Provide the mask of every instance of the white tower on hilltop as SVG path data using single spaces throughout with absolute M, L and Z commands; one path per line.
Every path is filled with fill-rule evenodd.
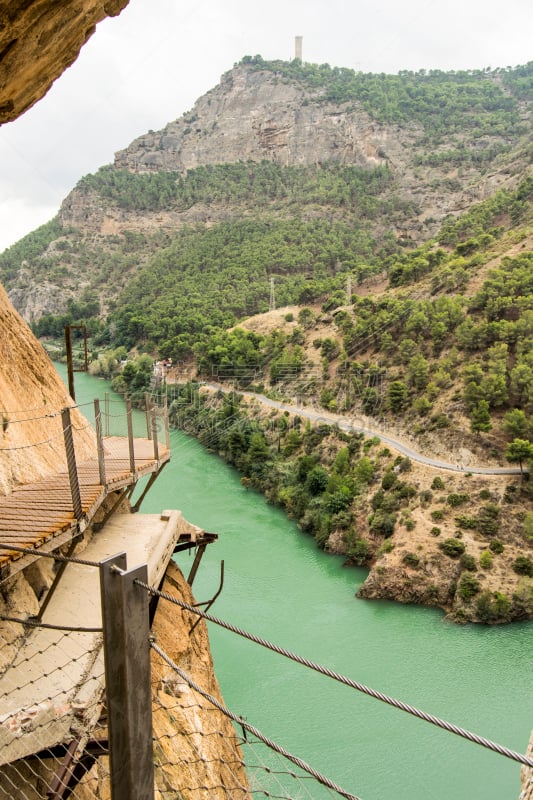
M 300 60 L 298 61 L 302 62 L 302 51 L 303 37 L 301 36 L 295 36 L 295 60 Z

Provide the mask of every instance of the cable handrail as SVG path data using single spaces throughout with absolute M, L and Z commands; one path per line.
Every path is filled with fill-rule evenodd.
M 154 596 L 164 599 L 206 620 L 306 667 L 347 686 L 436 726 L 526 766 L 533 768 L 533 757 L 529 757 L 449 722 L 381 692 L 275 644 L 271 642 L 188 604 L 135 578 L 134 582 Z
M 307 763 L 267 737 L 258 729 L 228 709 L 214 697 L 202 689 L 157 645 L 155 641 L 151 641 L 150 646 L 188 685 L 230 719 L 252 734 L 271 749 L 280 754 L 312 776 L 320 783 L 348 800 L 362 800 L 357 796 L 352 794 L 320 773 Z

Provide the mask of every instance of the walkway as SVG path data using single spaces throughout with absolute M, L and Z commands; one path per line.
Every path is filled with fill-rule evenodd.
M 0 545 L 39 549 L 43 552 L 50 552 L 70 541 L 91 522 L 107 495 L 118 490 L 130 487 L 132 491 L 139 478 L 151 474 L 155 477 L 170 458 L 170 451 L 167 446 L 148 439 L 136 438 L 131 440 L 131 451 L 128 437 L 103 437 L 103 466 L 105 477 L 104 484 L 101 479 L 101 466 L 97 454 L 93 459 L 82 462 L 77 466 L 81 512 L 76 513 L 76 504 L 68 470 L 45 478 L 35 483 L 18 487 L 9 495 L 0 499 Z M 0 581 L 28 566 L 38 556 L 29 556 L 6 548 L 0 549 Z
M 149 584 L 159 587 L 177 543 L 201 540 L 203 531 L 185 520 L 180 511 L 170 510 L 160 514 L 142 515 L 117 514 L 112 517 L 81 554 L 85 563 L 68 563 L 58 586 L 37 627 L 30 630 L 12 662 L 0 679 L 0 766 L 62 743 L 68 743 L 75 737 L 82 750 L 87 740 L 97 735 L 98 723 L 104 704 L 104 669 L 101 627 L 100 573 L 98 563 L 118 553 L 127 552 L 127 569 L 147 563 Z M 2 793 L 4 775 L 0 777 L 0 797 Z

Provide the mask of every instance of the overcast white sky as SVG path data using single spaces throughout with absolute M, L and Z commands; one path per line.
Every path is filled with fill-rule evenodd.
M 307 0 L 188 0 L 132 0 L 120 16 L 102 21 L 73 66 L 58 79 L 45 98 L 16 121 L 0 127 L 0 251 L 54 216 L 64 198 L 81 177 L 112 161 L 115 152 L 149 129 L 157 130 L 190 108 L 198 97 L 217 84 L 221 75 L 245 55 L 261 54 L 265 59 L 291 59 L 294 55 L 294 36 L 303 35 L 303 61 L 350 67 L 357 70 L 395 73 L 402 69 L 451 69 L 513 66 L 533 60 L 533 0 Z

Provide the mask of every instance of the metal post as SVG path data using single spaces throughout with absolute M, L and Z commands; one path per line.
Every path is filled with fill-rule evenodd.
M 101 562 L 100 569 L 108 725 L 112 800 L 154 800 L 151 689 L 149 629 L 149 597 L 146 591 L 135 584 L 136 579 L 146 583 L 148 579 L 146 564 L 126 572 L 126 554 L 122 553 Z
M 132 408 L 131 399 L 127 398 L 126 400 L 127 420 L 128 444 L 129 448 L 130 470 L 132 476 L 136 476 L 135 475 L 136 470 L 135 465 L 134 442 L 133 431 Z
M 169 428 L 168 405 L 167 396 L 165 393 L 163 411 L 164 415 L 165 437 L 166 448 L 170 451 L 170 433 Z
M 157 424 L 157 413 L 156 409 L 154 405 L 152 405 L 151 412 L 151 425 L 153 444 L 154 458 L 157 462 L 159 459 L 158 445 Z
M 105 435 L 109 438 L 110 432 L 110 406 L 109 393 L 105 391 L 104 398 L 105 415 L 106 423 L 106 431 Z
M 96 434 L 97 438 L 97 446 L 99 469 L 99 478 L 101 486 L 106 486 L 105 462 L 103 442 L 102 421 L 99 399 L 95 398 L 94 401 Z
M 152 430 L 151 425 L 151 408 L 150 395 L 146 391 L 144 395 L 145 403 L 146 424 L 147 428 L 147 438 L 151 439 Z
M 72 345 L 71 330 L 71 326 L 67 325 L 64 327 L 67 362 L 68 383 L 69 389 L 69 393 L 73 400 L 75 400 L 74 374 L 73 365 Z
M 195 555 L 194 561 L 187 580 L 188 583 L 191 588 L 195 577 L 202 558 L 207 546 L 207 542 L 199 545 Z
M 72 431 L 70 412 L 70 408 L 67 407 L 62 410 L 62 422 L 65 448 L 72 501 L 74 514 L 78 522 L 83 519 L 83 512 L 79 482 Z

